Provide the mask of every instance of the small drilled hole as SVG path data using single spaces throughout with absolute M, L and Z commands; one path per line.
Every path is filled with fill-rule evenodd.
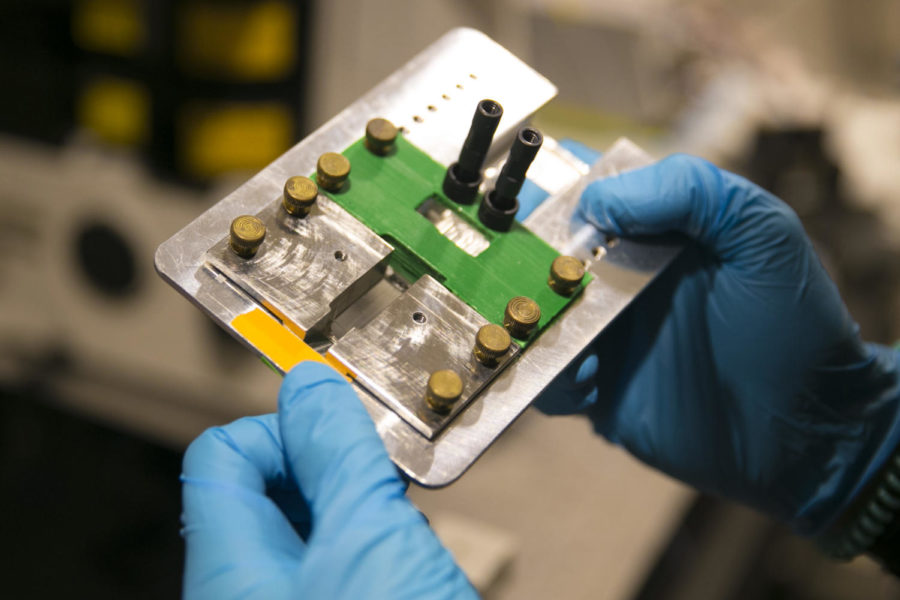
M 426 317 L 424 313 L 418 311 L 414 313 L 413 313 L 412 317 L 415 322 L 419 324 L 422 324 L 426 322 Z
M 446 94 L 442 94 L 441 98 L 445 100 L 449 100 L 451 99 L 450 96 Z
M 479 104 L 479 108 L 482 113 L 488 116 L 494 117 L 498 116 L 502 113 L 502 109 L 500 105 L 496 102 L 489 99 L 484 99 Z
M 338 250 L 334 252 L 334 258 L 339 261 L 343 261 L 347 258 L 346 254 L 342 251 Z
M 608 248 L 612 248 L 619 244 L 619 238 L 614 235 L 608 234 L 605 237 L 605 243 Z
M 477 77 L 475 74 L 471 73 L 470 72 L 469 77 L 474 80 L 478 78 Z
M 404 126 L 400 126 L 398 129 L 400 132 L 404 134 L 408 134 L 409 133 L 409 129 Z
M 417 123 L 421 123 L 425 120 L 421 117 L 422 116 L 417 115 L 413 116 L 413 120 Z
M 519 136 L 522 141 L 529 145 L 536 145 L 542 143 L 542 136 L 539 131 L 531 128 L 525 128 L 520 131 Z
M 437 107 L 433 105 L 428 105 L 427 109 L 432 112 L 433 112 L 437 110 Z
M 460 89 L 464 89 L 464 86 L 461 84 L 456 84 L 456 88 Z

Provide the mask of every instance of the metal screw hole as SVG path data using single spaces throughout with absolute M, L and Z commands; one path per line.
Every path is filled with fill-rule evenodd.
M 413 313 L 412 317 L 415 323 L 422 324 L 426 322 L 426 315 L 423 313 L 418 311 L 414 313 Z
M 525 128 L 520 131 L 519 136 L 522 141 L 529 145 L 536 145 L 542 142 L 542 138 L 541 134 L 537 130 L 530 128 Z
M 502 107 L 498 103 L 494 101 L 489 99 L 484 99 L 479 104 L 479 110 L 484 114 L 488 116 L 494 116 L 499 117 L 502 113 Z
M 338 250 L 334 252 L 334 258 L 339 261 L 343 261 L 347 258 L 346 254 L 342 251 Z
M 413 116 L 413 120 L 417 123 L 421 123 L 425 120 L 421 117 L 422 116 L 417 115 Z
M 592 249 L 592 254 L 595 259 L 601 259 L 606 256 L 607 251 L 605 247 L 601 246 L 597 246 Z

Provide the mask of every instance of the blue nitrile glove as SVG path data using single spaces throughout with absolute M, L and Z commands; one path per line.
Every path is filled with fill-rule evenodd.
M 815 253 L 796 215 L 783 202 L 746 180 L 694 157 L 674 156 L 648 167 L 592 183 L 582 195 L 580 213 L 600 230 L 620 236 L 640 236 L 679 231 L 691 239 L 679 258 L 540 398 L 537 405 L 547 413 L 587 413 L 598 432 L 646 462 L 698 488 L 744 502 L 792 525 L 799 533 L 817 534 L 831 523 L 896 448 L 900 437 L 900 382 L 897 351 L 859 340 L 858 329 Z M 581 145 L 568 148 L 590 163 L 595 159 Z
M 184 535 L 187 547 L 184 586 L 185 598 L 424 599 L 475 598 L 475 591 L 420 514 L 406 498 L 405 487 L 392 464 L 370 418 L 350 386 L 335 371 L 323 365 L 308 362 L 299 364 L 286 376 L 280 392 L 278 414 L 241 419 L 229 425 L 208 430 L 190 445 L 183 464 Z

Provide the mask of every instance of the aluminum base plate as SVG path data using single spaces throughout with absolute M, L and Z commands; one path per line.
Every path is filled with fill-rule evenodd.
M 506 109 L 495 139 L 493 162 L 508 146 L 513 131 L 556 94 L 552 84 L 477 30 L 461 29 L 448 33 L 398 71 L 161 245 L 156 253 L 156 267 L 161 276 L 252 350 L 279 364 L 234 327 L 235 320 L 261 310 L 273 314 L 248 287 L 237 284 L 210 260 L 210 250 L 221 242 L 233 217 L 239 214 L 260 214 L 273 204 L 288 176 L 313 172 L 319 154 L 341 150 L 360 138 L 369 118 L 381 116 L 408 130 L 405 137 L 444 166 L 454 161 L 471 118 L 472 107 L 482 98 L 494 98 Z M 529 172 L 530 180 L 554 195 L 524 223 L 556 248 L 581 256 L 601 257 L 590 265 L 595 278 L 548 329 L 477 394 L 437 434 L 411 424 L 412 416 L 377 399 L 364 385 L 376 386 L 370 374 L 358 375 L 353 386 L 372 417 L 393 461 L 410 477 L 424 486 L 444 486 L 458 478 L 543 390 L 679 252 L 678 243 L 639 244 L 626 241 L 611 246 L 569 225 L 574 194 L 590 169 L 548 138 Z M 349 339 L 404 294 L 381 280 L 363 299 L 368 320 L 346 317 L 353 307 L 338 317 L 354 324 L 342 335 Z M 650 157 L 625 140 L 611 147 L 591 173 L 610 174 L 650 163 Z M 328 337 L 315 349 L 323 353 L 330 348 L 352 362 L 341 341 L 331 347 Z M 373 299 L 379 290 L 386 290 L 386 305 Z

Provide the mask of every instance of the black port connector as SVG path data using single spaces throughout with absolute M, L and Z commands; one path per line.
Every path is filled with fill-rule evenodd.
M 483 224 L 496 231 L 508 231 L 511 227 L 519 207 L 517 197 L 525 180 L 526 173 L 542 144 L 543 136 L 537 129 L 526 127 L 519 130 L 511 148 L 509 156 L 502 169 L 493 189 L 485 195 L 479 208 L 478 215 Z
M 448 169 L 442 186 L 444 194 L 453 201 L 463 204 L 471 204 L 475 198 L 482 180 L 482 169 L 494 135 L 503 112 L 502 106 L 494 100 L 484 99 L 478 103 L 467 138 L 464 143 L 457 162 L 453 163 Z

